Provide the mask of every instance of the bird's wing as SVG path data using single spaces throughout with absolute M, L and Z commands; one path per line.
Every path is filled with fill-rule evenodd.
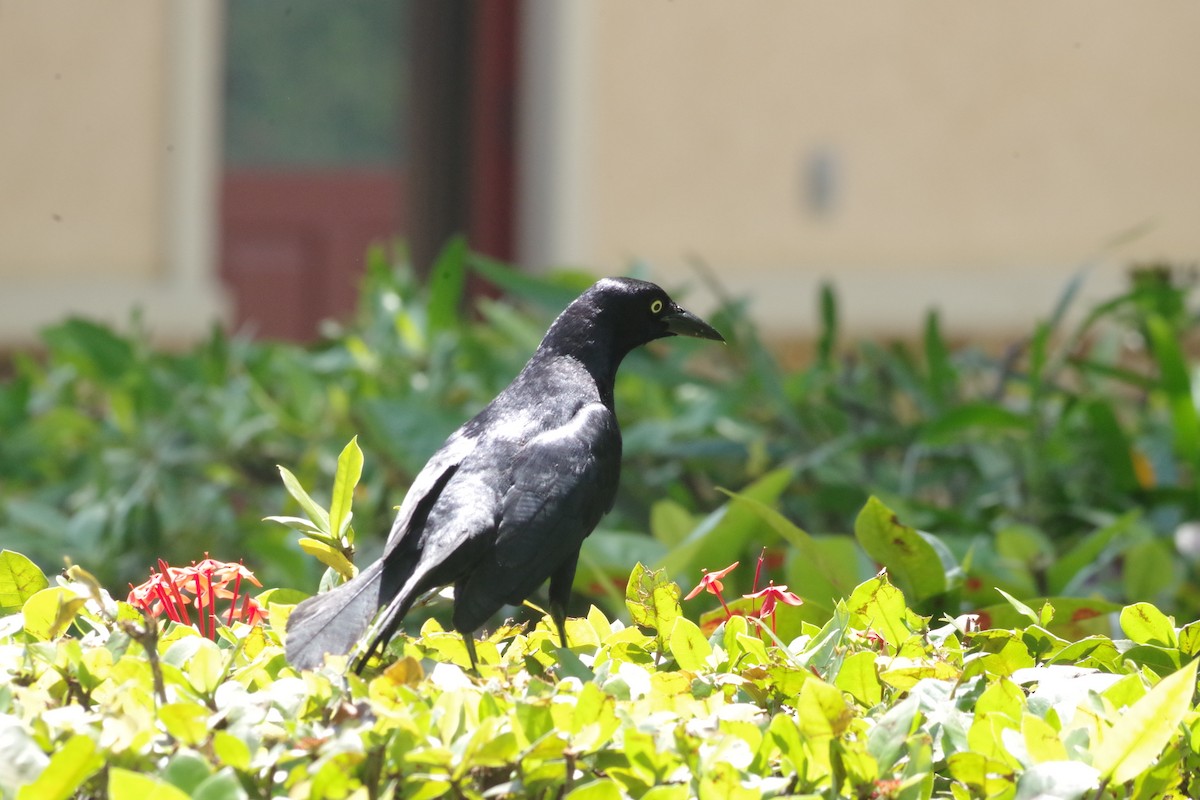
M 539 573 L 528 577 L 535 589 L 564 558 L 575 551 L 605 513 L 611 509 L 618 482 L 621 453 L 621 439 L 616 419 L 611 410 L 600 402 L 583 405 L 567 423 L 531 438 L 520 450 L 512 463 L 511 486 L 502 499 L 500 523 L 494 548 L 495 561 L 501 566 Z
M 413 528 L 414 518 L 419 518 L 418 529 L 423 523 L 423 519 L 451 476 L 458 467 L 476 448 L 479 439 L 465 434 L 460 427 L 433 455 L 415 478 L 399 508 L 397 514 L 387 538 L 386 553 L 392 553 Z

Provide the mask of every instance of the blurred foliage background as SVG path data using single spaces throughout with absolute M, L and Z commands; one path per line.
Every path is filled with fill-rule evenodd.
M 1129 291 L 1093 308 L 1076 308 L 1077 278 L 1027 338 L 1000 352 L 949 345 L 941 335 L 936 312 L 907 342 L 842 342 L 835 291 L 827 287 L 816 310 L 823 330 L 807 365 L 787 369 L 756 333 L 752 308 L 728 296 L 710 321 L 730 340 L 725 349 L 675 339 L 630 355 L 618 381 L 617 404 L 625 439 L 624 473 L 617 507 L 586 544 L 576 588 L 582 609 L 590 601 L 620 613 L 623 586 L 635 562 L 664 566 L 682 583 L 768 548 L 767 576 L 800 592 L 833 585 L 782 527 L 721 491 L 734 490 L 803 529 L 848 581 L 877 569 L 848 536 L 869 496 L 878 496 L 908 524 L 936 536 L 953 589 L 924 610 L 956 613 L 1001 602 L 997 586 L 1020 598 L 1072 595 L 1120 602 L 1149 601 L 1188 620 L 1200 616 L 1197 560 L 1200 556 L 1200 423 L 1196 403 L 1197 371 L 1188 354 L 1198 331 L 1191 274 L 1163 266 L 1132 270 Z M 43 331 L 41 352 L 12 355 L 0 383 L 0 542 L 54 572 L 69 556 L 114 589 L 142 581 L 159 557 L 177 565 L 202 558 L 244 559 L 266 585 L 315 591 L 322 567 L 296 547 L 294 532 L 262 518 L 296 511 L 275 468 L 284 464 L 322 503 L 328 500 L 337 454 L 357 434 L 367 460 L 354 505 L 360 565 L 377 554 L 408 482 L 449 433 L 488 402 L 521 368 L 554 315 L 594 279 L 571 271 L 533 277 L 472 253 L 458 240 L 447 247 L 424 282 L 380 250 L 370 252 L 357 315 L 344 325 L 329 324 L 320 343 L 307 347 L 249 340 L 215 329 L 207 340 L 184 353 L 155 350 L 135 317 L 127 333 L 75 318 Z M 465 294 L 469 281 L 485 281 L 499 291 Z M 686 303 L 687 287 L 666 287 Z

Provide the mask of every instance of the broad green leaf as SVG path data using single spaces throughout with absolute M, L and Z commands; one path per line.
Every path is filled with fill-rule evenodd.
M 838 688 L 850 694 L 858 703 L 867 708 L 871 708 L 882 702 L 882 687 L 878 678 L 875 662 L 875 654 L 869 651 L 860 651 L 849 656 L 843 661 L 834 682 Z
M 207 779 L 197 787 L 192 795 L 192 800 L 247 800 L 249 796 L 232 770 L 227 767 L 220 770 Z M 349 757 L 342 764 L 338 764 L 336 768 L 339 772 L 348 772 L 349 767 L 357 763 L 358 758 L 350 754 L 341 754 Z
M 152 776 L 117 767 L 110 767 L 108 777 L 108 800 L 191 800 L 188 794 L 163 780 Z
M 48 764 L 35 781 L 22 787 L 16 800 L 66 800 L 74 795 L 84 781 L 103 766 L 104 758 L 97 750 L 96 744 L 88 735 L 74 734 L 63 744 L 57 747 Z
M 601 778 L 579 785 L 566 794 L 566 800 L 622 800 L 622 793 L 618 783 L 614 780 Z
M 38 640 L 52 640 L 63 634 L 87 601 L 58 586 L 41 590 L 26 600 L 22 608 L 24 620 L 24 631 Z
M 174 786 L 186 792 L 194 798 L 196 790 L 213 775 L 213 770 L 206 759 L 198 752 L 189 748 L 181 748 L 168 762 L 166 768 L 159 774 Z
M 26 556 L 10 550 L 2 550 L 0 554 L 0 617 L 20 610 L 25 602 L 36 593 L 48 587 L 49 581 L 39 568 Z
M 310 519 L 316 526 L 320 530 L 327 535 L 332 536 L 330 528 L 330 520 L 328 512 L 317 503 L 311 497 L 303 488 L 296 477 L 286 467 L 280 466 L 278 468 L 285 487 L 288 492 L 308 514 Z
M 828 738 L 841 735 L 853 717 L 853 712 L 847 705 L 841 690 L 819 679 L 814 678 L 805 681 L 795 702 L 798 723 L 805 738 L 812 739 Z
M 681 614 L 679 586 L 667 578 L 665 570 L 648 570 L 639 562 L 631 573 L 626 593 L 626 606 L 635 624 L 655 631 L 659 649 L 663 650 L 676 620 Z
M 1136 603 L 1123 608 L 1120 615 L 1120 624 L 1122 629 L 1130 639 L 1139 644 L 1150 644 L 1165 648 L 1176 648 L 1178 644 L 1173 621 L 1154 606 L 1148 603 Z
M 905 605 L 903 594 L 883 577 L 878 576 L 859 585 L 845 603 L 852 616 L 850 621 L 855 627 L 880 633 L 892 648 L 898 648 L 912 633 L 909 616 L 910 612 Z
M 867 749 L 875 758 L 881 770 L 890 769 L 896 762 L 913 733 L 913 724 L 920 709 L 920 700 L 914 696 L 908 696 L 903 700 L 894 704 L 880 717 L 876 725 L 872 727 L 867 736 Z
M 349 580 L 354 577 L 357 571 L 353 563 L 349 561 L 341 550 L 321 541 L 307 537 L 298 540 L 298 544 L 303 551 L 315 557 L 327 566 L 333 569 L 345 580 Z
M 1200 655 L 1200 621 L 1195 621 L 1187 624 L 1180 629 L 1178 636 L 1180 650 L 1184 656 L 1190 658 Z
M 1099 745 L 1093 749 L 1092 765 L 1106 778 L 1119 785 L 1133 779 L 1150 766 L 1178 731 L 1179 725 L 1188 711 L 1196 687 L 1197 661 L 1193 660 L 1187 666 L 1162 680 L 1142 698 L 1125 710 L 1120 719 L 1105 731 Z
M 1030 758 L 1036 763 L 1065 761 L 1068 757 L 1066 750 L 1057 731 L 1042 718 L 1031 713 L 1026 713 L 1021 716 L 1021 731 L 1027 752 Z
M 251 763 L 251 751 L 246 742 L 224 730 L 217 730 L 213 732 L 212 747 L 214 753 L 221 763 L 240 771 L 249 770 Z
M 871 497 L 858 516 L 855 523 L 855 536 L 870 557 L 887 568 L 890 574 L 907 596 L 917 600 L 942 594 L 947 588 L 945 569 L 936 549 L 916 530 L 901 523 L 893 511 L 875 497 Z
M 950 773 L 955 779 L 965 784 L 978 794 L 972 796 L 995 797 L 1012 785 L 1011 777 L 1012 771 L 1006 763 L 990 759 L 981 753 L 971 752 L 957 752 L 947 757 L 947 766 Z
M 680 616 L 675 619 L 670 636 L 669 648 L 672 655 L 681 669 L 695 672 L 702 669 L 706 666 L 706 660 L 712 653 L 712 648 L 697 625 L 685 617 Z
M 206 707 L 196 703 L 178 702 L 163 705 L 159 710 L 159 719 L 170 734 L 185 745 L 198 746 L 206 740 L 209 734 L 208 721 L 209 713 Z
M 186 662 L 185 671 L 189 681 L 195 690 L 205 696 L 211 696 L 219 684 L 224 673 L 226 656 L 216 643 L 210 640 L 198 637 L 195 641 L 195 651 Z

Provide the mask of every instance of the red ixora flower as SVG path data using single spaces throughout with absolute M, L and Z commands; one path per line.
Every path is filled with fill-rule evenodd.
M 732 615 L 722 596 L 723 586 L 721 579 L 738 566 L 740 562 L 736 561 L 724 569 L 709 573 L 706 569 L 702 569 L 702 576 L 700 582 L 685 596 L 685 600 L 691 600 L 703 591 L 707 592 L 716 596 L 725 610 L 727 615 Z
M 165 615 L 174 622 L 195 626 L 203 635 L 215 640 L 217 622 L 224 618 L 223 625 L 230 626 L 237 619 L 251 625 L 258 624 L 265 616 L 263 611 L 249 594 L 240 592 L 243 579 L 256 586 L 262 586 L 251 571 L 241 563 L 223 562 L 209 558 L 207 552 L 205 559 L 185 567 L 172 567 L 160 558 L 157 571 L 152 569 L 148 580 L 136 587 L 131 585 L 128 602 L 144 610 L 153 617 Z M 219 614 L 217 609 L 218 601 L 228 601 L 228 608 Z M 188 607 L 195 605 L 197 621 L 192 622 Z
M 803 605 L 803 600 L 799 596 L 789 591 L 786 585 L 777 586 L 771 581 L 768 586 L 756 592 L 743 596 L 749 599 L 762 600 L 762 605 L 758 613 L 759 619 L 770 615 L 772 626 L 772 631 L 775 631 L 775 613 L 778 603 L 796 606 Z

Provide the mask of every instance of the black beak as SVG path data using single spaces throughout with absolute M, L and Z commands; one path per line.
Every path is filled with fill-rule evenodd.
M 695 315 L 681 308 L 677 307 L 661 317 L 666 323 L 668 331 L 673 334 L 725 342 L 724 337 L 710 325 Z

